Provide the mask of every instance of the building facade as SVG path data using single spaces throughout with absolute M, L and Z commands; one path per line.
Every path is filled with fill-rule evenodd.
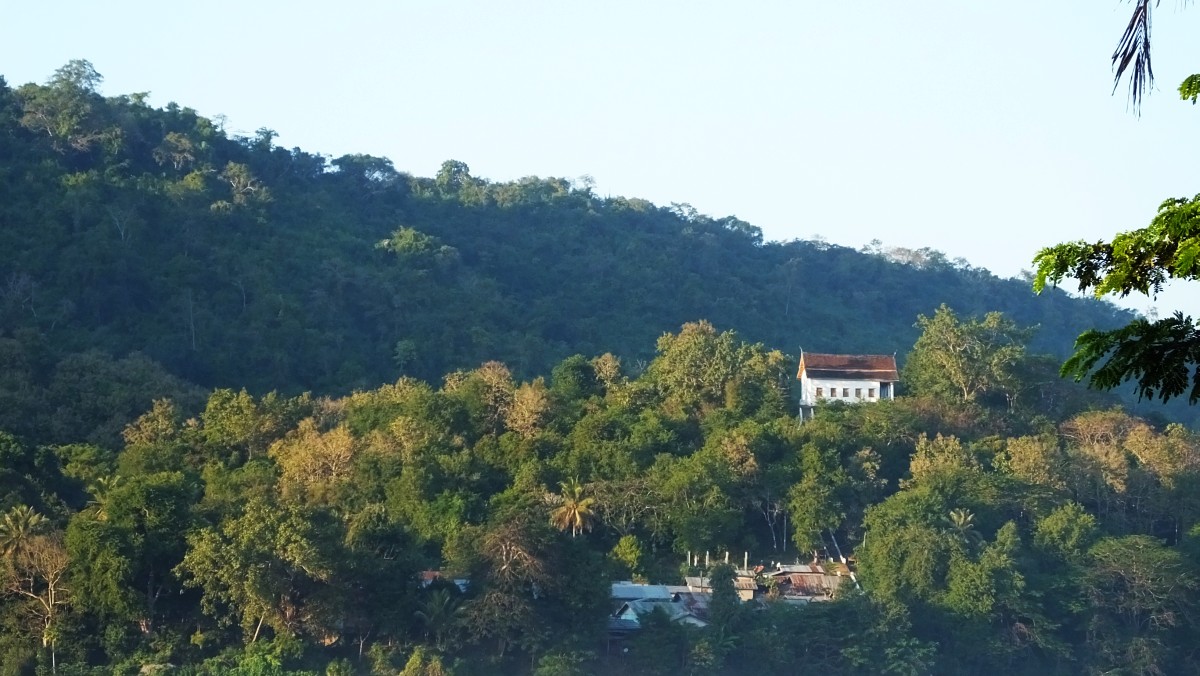
M 798 375 L 800 382 L 800 409 L 802 417 L 810 418 L 816 405 L 823 402 L 840 401 L 851 403 L 872 402 L 894 398 L 895 385 L 899 381 L 898 372 L 894 355 L 845 355 L 801 352 Z

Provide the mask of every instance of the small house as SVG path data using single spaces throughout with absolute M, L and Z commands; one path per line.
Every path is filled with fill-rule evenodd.
M 831 573 L 820 565 L 781 565 L 778 570 L 766 574 L 767 578 L 773 580 L 782 598 L 786 601 L 804 603 L 815 601 L 830 601 L 846 579 L 840 574 Z
M 742 601 L 751 601 L 758 590 L 758 584 L 753 577 L 737 576 L 733 581 L 735 590 Z M 712 593 L 711 583 L 709 577 L 687 576 L 685 580 L 688 591 L 708 594 Z

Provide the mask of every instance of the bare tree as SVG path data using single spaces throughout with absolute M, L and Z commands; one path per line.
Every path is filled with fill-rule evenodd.
M 28 615 L 40 626 L 42 647 L 50 649 L 52 672 L 56 674 L 56 639 L 55 624 L 61 612 L 69 602 L 69 590 L 66 585 L 66 576 L 69 560 L 61 531 L 48 534 L 29 537 L 6 564 L 3 591 L 6 595 L 25 599 Z

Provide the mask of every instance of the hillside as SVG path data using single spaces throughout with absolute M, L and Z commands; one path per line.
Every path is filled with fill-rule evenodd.
M 144 408 L 150 396 L 198 397 L 196 386 L 338 393 L 394 381 L 400 374 L 436 380 L 449 371 L 499 359 L 521 376 L 543 374 L 569 354 L 619 353 L 630 366 L 646 361 L 656 337 L 699 317 L 780 350 L 907 352 L 917 334 L 913 321 L 944 302 L 964 316 L 998 309 L 1022 324 L 1040 326 L 1033 348 L 1063 356 L 1081 328 L 1122 324 L 1129 317 L 1110 305 L 1051 292 L 1035 298 L 1024 280 L 1003 279 L 932 250 L 864 252 L 812 241 L 764 242 L 759 229 L 734 217 L 712 218 L 683 205 L 658 206 L 640 199 L 597 195 L 587 183 L 532 177 L 502 184 L 473 177 L 466 164 L 449 160 L 433 179 L 398 173 L 389 159 L 359 155 L 330 159 L 310 151 L 276 147 L 270 129 L 240 138 L 184 106 L 150 107 L 141 94 L 105 97 L 97 93 L 100 77 L 87 62 L 71 62 L 43 84 L 0 89 L 0 238 L 0 359 L 4 365 L 0 428 L 64 441 L 91 432 L 71 393 L 91 386 L 125 413 L 106 426 L 108 433 Z M 850 212 L 846 224 L 811 224 L 814 229 L 841 228 L 873 215 Z M 123 373 L 120 385 L 95 373 Z M 114 364 L 132 358 L 139 369 Z
M 0 585 L 0 676 L 172 673 L 182 676 L 609 675 L 971 674 L 1200 673 L 1200 449 L 1200 433 L 1121 411 L 1114 397 L 1057 378 L 1058 359 L 1083 327 L 1124 322 L 1126 313 L 1055 291 L 1034 298 L 1024 280 L 1004 280 L 928 249 L 856 251 L 819 242 L 766 242 L 750 223 L 599 194 L 561 178 L 489 183 L 452 160 L 433 179 L 406 176 L 381 157 L 326 157 L 275 147 L 271 131 L 237 139 L 187 108 L 150 109 L 142 95 L 102 98 L 91 65 L 73 61 L 44 86 L 0 87 Z M 834 369 L 807 420 L 796 416 L 796 351 L 907 353 L 901 397 L 875 396 L 891 379 Z

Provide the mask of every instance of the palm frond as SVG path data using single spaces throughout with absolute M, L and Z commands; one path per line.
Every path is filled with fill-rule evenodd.
M 1135 109 L 1139 110 L 1146 91 L 1153 86 L 1154 80 L 1151 58 L 1152 7 L 1157 6 L 1161 0 L 1134 0 L 1134 11 L 1124 32 L 1112 56 L 1112 63 L 1116 71 L 1114 78 L 1114 93 L 1126 71 L 1130 71 L 1129 88 L 1130 99 Z

